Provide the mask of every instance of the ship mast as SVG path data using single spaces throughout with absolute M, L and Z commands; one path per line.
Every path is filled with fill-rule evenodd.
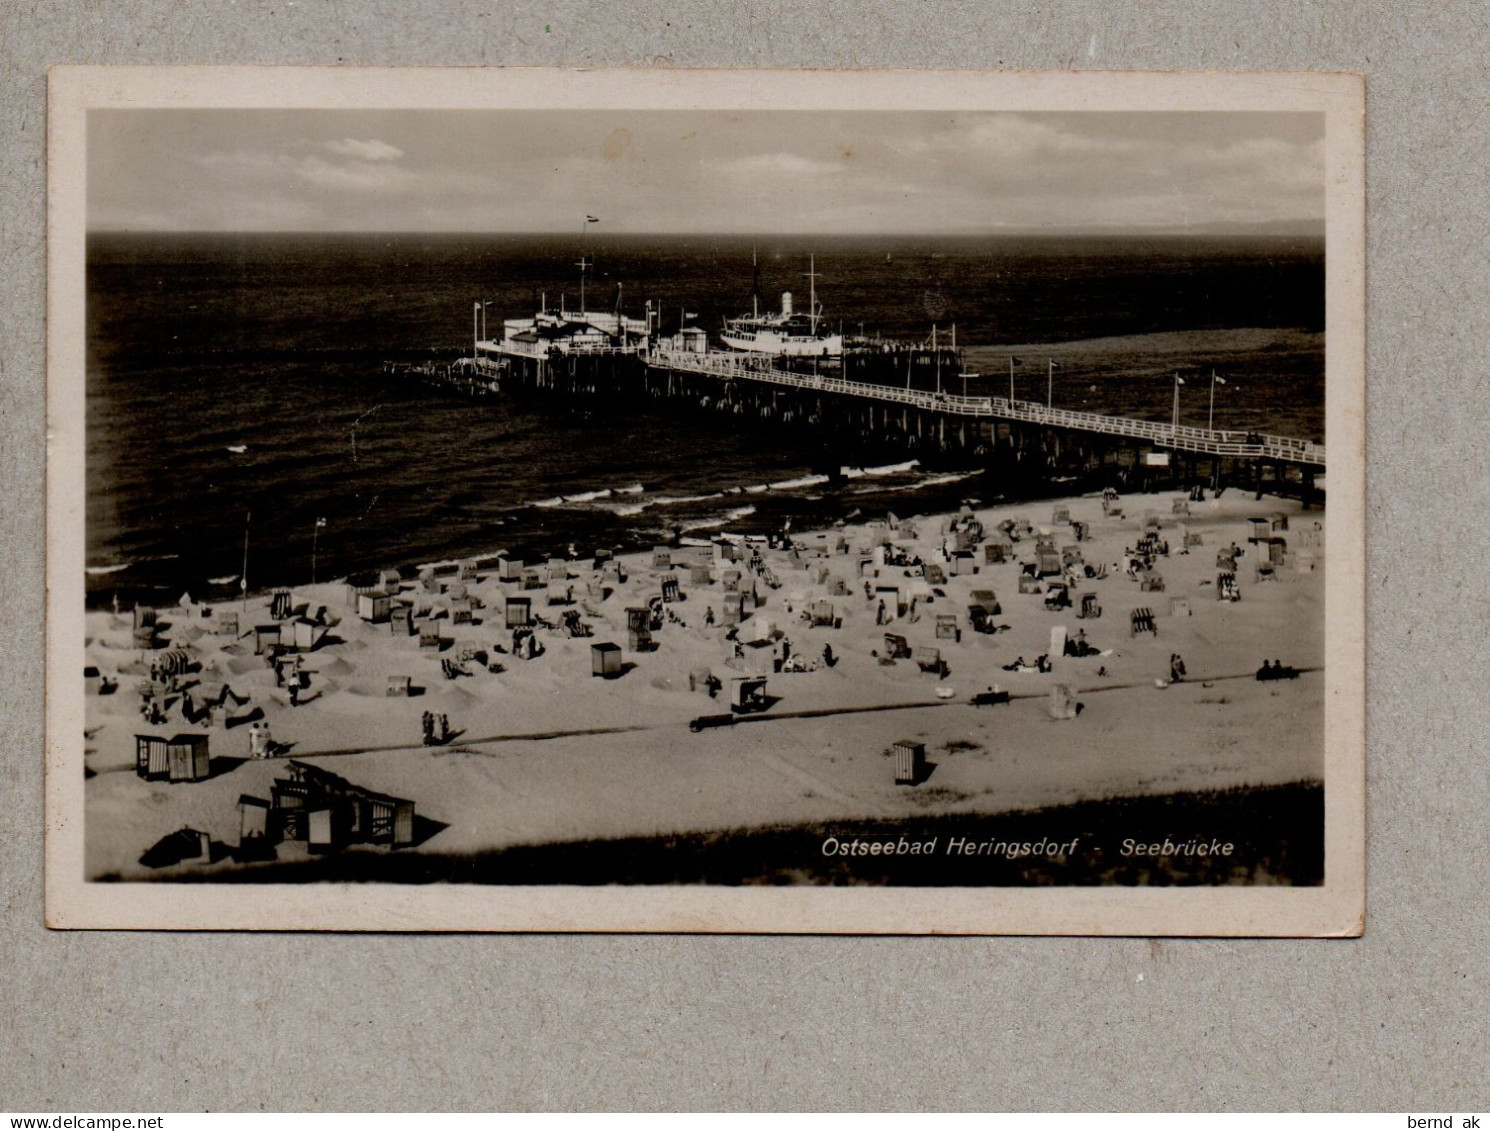
M 759 316 L 760 280 L 757 249 L 753 244 L 752 251 L 752 319 L 758 322 Z
M 815 337 L 817 332 L 818 310 L 815 289 L 815 282 L 818 275 L 815 270 L 815 256 L 810 256 L 809 272 L 805 274 L 809 281 L 809 310 L 811 333 Z

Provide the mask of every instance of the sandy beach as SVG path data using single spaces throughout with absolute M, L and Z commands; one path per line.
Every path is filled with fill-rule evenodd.
M 1108 798 L 1323 780 L 1324 511 L 1229 490 L 1219 500 L 1164 493 L 966 508 L 961 516 L 864 516 L 835 530 L 791 534 L 791 547 L 739 541 L 739 562 L 717 545 L 670 547 L 671 568 L 644 552 L 604 567 L 580 557 L 563 565 L 573 604 L 547 604 L 551 585 L 523 591 L 521 579 L 503 581 L 492 558 L 462 582 L 453 566 L 432 578 L 402 577 L 392 597 L 440 647 L 389 623 L 364 621 L 345 581 L 294 588 L 289 606 L 321 621 L 322 640 L 298 656 L 305 686 L 294 705 L 266 655 L 255 655 L 254 626 L 275 624 L 268 593 L 208 610 L 194 603 L 158 610 L 158 648 L 137 650 L 130 610 L 88 612 L 87 662 L 118 689 L 102 696 L 89 678 L 86 756 L 87 876 L 132 879 L 239 870 L 240 794 L 266 798 L 291 759 L 304 760 L 366 789 L 414 801 L 421 824 L 417 843 L 397 850 L 359 846 L 345 851 L 473 853 L 515 845 L 937 814 L 990 814 Z M 135 773 L 136 734 L 206 733 L 214 764 L 205 781 L 145 781 Z M 1073 607 L 1047 610 L 1045 592 L 1021 592 L 1020 575 L 1036 563 L 1042 529 L 1056 548 L 1080 554 L 1038 585 L 1069 579 Z M 217 858 L 152 869 L 138 862 L 147 847 L 185 825 L 210 835 Z M 729 714 L 731 679 L 764 672 L 770 704 L 731 725 L 692 732 L 690 719 Z M 628 648 L 627 608 L 646 608 L 676 578 L 678 600 L 665 602 L 651 651 Z M 539 655 L 518 659 L 505 616 L 508 596 L 531 597 Z M 926 772 L 918 785 L 896 784 L 890 745 L 900 739 L 925 744 Z M 140 689 L 166 654 L 186 670 L 156 686 L 166 721 L 151 725 L 142 717 Z M 734 570 L 760 601 L 737 625 L 726 624 L 726 574 Z M 1158 544 L 1152 568 L 1164 588 L 1146 588 L 1128 565 L 1146 529 Z M 1218 552 L 1236 544 L 1238 601 L 1217 600 Z M 1257 576 L 1271 546 L 1251 541 L 1254 516 L 1277 516 L 1264 533 L 1287 543 L 1269 577 Z M 592 676 L 592 644 L 619 644 L 625 668 L 616 679 Z M 974 631 L 968 612 L 975 591 L 993 591 L 999 606 L 988 633 Z M 194 725 L 182 712 L 222 684 L 237 698 Z M 428 747 L 420 733 L 423 712 L 447 716 L 452 741 Z M 250 758 L 250 718 L 267 724 L 277 757 Z M 1095 651 L 1083 658 L 1051 653 L 1053 627 Z M 1298 679 L 1260 682 L 1253 675 L 1265 659 L 1299 670 Z M 1053 718 L 1051 689 L 1071 687 L 1079 714 Z M 913 657 L 887 660 L 886 633 L 903 636 Z M 689 685 L 704 668 L 721 683 L 717 698 Z M 922 671 L 915 654 L 936 647 L 945 671 Z M 278 844 L 280 863 L 306 859 L 305 843 Z M 996 686 L 1010 702 L 979 707 L 972 697 Z M 1132 632 L 1133 610 L 1152 611 L 1154 632 Z M 836 627 L 803 619 L 829 601 Z M 567 634 L 562 617 L 572 610 L 591 636 Z M 1003 670 L 1045 654 L 1051 670 Z M 938 635 L 938 616 L 955 616 L 957 636 Z M 389 696 L 388 687 L 406 677 L 416 694 Z M 237 614 L 239 633 L 218 632 L 224 614 Z M 1173 655 L 1183 657 L 1184 681 L 1170 682 Z M 1102 615 L 1077 617 L 1089 593 Z M 971 552 L 949 561 L 959 533 Z

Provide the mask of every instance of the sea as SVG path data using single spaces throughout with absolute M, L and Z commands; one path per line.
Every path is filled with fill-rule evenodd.
M 927 513 L 968 497 L 991 503 L 1006 489 L 975 468 L 882 461 L 824 476 L 820 448 L 810 431 L 643 405 L 602 412 L 530 399 L 460 397 L 384 372 L 384 361 L 467 354 L 483 308 L 493 338 L 502 319 L 529 316 L 540 304 L 580 306 L 580 257 L 589 259 L 585 305 L 639 316 L 649 300 L 662 312 L 664 331 L 687 318 L 708 330 L 751 308 L 754 257 L 767 308 L 788 290 L 805 309 L 811 255 L 823 317 L 852 334 L 957 343 L 974 374 L 946 391 L 1008 395 L 1070 408 L 1170 421 L 1177 373 L 1182 375 L 1180 422 L 1324 439 L 1324 244 L 1314 237 L 719 237 L 479 235 L 92 234 L 87 245 L 87 587 L 89 603 L 211 599 L 382 568 L 412 568 L 505 550 L 528 555 L 642 547 L 664 539 L 818 523 L 858 515 Z

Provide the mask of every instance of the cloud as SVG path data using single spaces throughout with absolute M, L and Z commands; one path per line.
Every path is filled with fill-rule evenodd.
M 404 156 L 403 151 L 392 145 L 376 139 L 360 140 L 352 138 L 344 138 L 323 143 L 324 148 L 337 156 L 370 162 L 394 161 Z

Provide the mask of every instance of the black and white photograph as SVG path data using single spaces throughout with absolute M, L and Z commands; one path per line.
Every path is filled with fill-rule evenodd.
M 1363 568 L 1361 88 L 1353 76 L 978 75 L 728 72 L 420 72 L 61 68 L 52 77 L 49 373 L 48 920 L 53 926 L 1153 934 L 1359 934 L 1362 914 Z

